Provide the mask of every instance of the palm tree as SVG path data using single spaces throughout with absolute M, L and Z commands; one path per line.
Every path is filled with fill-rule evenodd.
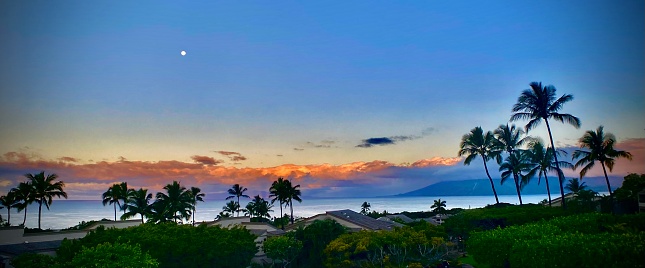
M 508 124 L 504 125 L 500 125 L 497 129 L 494 130 L 495 142 L 499 149 L 503 150 L 510 154 L 517 148 L 521 146 L 530 139 L 527 137 L 521 138 L 521 135 L 525 132 L 519 129 L 514 125 L 509 126 Z
M 53 202 L 53 197 L 57 197 L 60 198 L 61 196 L 67 199 L 67 193 L 63 189 L 65 185 L 64 182 L 60 181 L 54 182 L 59 176 L 55 174 L 50 174 L 45 177 L 44 171 L 37 174 L 25 174 L 33 188 L 33 200 L 39 204 L 38 228 L 41 229 L 41 222 L 42 208 L 43 202 L 48 210 Z
M 222 209 L 223 209 L 223 212 L 230 213 L 234 213 L 240 210 L 240 208 L 239 203 L 238 203 L 234 201 L 230 201 L 224 205 Z
M 612 133 L 604 133 L 603 126 L 599 126 L 595 132 L 590 130 L 585 133 L 579 140 L 581 148 L 587 148 L 591 151 L 575 150 L 572 156 L 574 160 L 580 158 L 574 165 L 574 170 L 579 167 L 584 165 L 580 172 L 580 178 L 582 179 L 591 168 L 593 168 L 596 161 L 600 162 L 604 173 L 610 197 L 612 196 L 611 188 L 606 169 L 607 167 L 611 173 L 616 158 L 626 158 L 630 160 L 632 159 L 632 155 L 628 152 L 614 149 L 616 138 Z
M 166 193 L 162 193 L 160 192 L 156 194 L 157 201 L 161 202 L 165 205 L 166 215 L 172 215 L 172 219 L 177 223 L 177 220 L 186 219 L 188 220 L 191 212 L 193 208 L 190 192 L 184 187 L 180 185 L 177 181 L 172 181 L 174 182 L 163 187 Z
M 528 158 L 526 154 L 522 151 L 516 150 L 507 157 L 504 162 L 500 166 L 498 170 L 502 172 L 501 175 L 501 184 L 503 184 L 512 174 L 515 185 L 520 205 L 522 205 L 521 190 L 528 183 L 530 179 L 534 174 L 531 170 L 531 163 Z M 526 173 L 528 174 L 521 174 Z
M 481 156 L 484 164 L 485 170 L 490 182 L 497 205 L 499 202 L 498 198 L 493 181 L 490 175 L 486 164 L 488 160 L 499 157 L 500 150 L 495 145 L 493 134 L 490 130 L 484 133 L 481 127 L 476 127 L 463 136 L 460 145 L 460 149 L 458 153 L 459 156 L 465 156 L 464 165 L 469 165 L 477 156 Z
M 441 201 L 441 199 L 437 199 L 439 200 L 434 200 L 434 204 L 431 207 L 433 212 L 437 212 L 440 213 L 446 211 L 446 201 Z
M 127 182 L 122 182 L 118 183 L 112 185 L 107 191 L 102 194 L 102 203 L 105 207 L 108 204 L 112 204 L 114 207 L 114 216 L 115 222 L 117 219 L 117 205 L 119 209 L 125 211 L 125 204 L 128 198 L 128 191 Z
M 239 184 L 235 184 L 228 190 L 229 196 L 225 199 L 227 200 L 235 198 L 237 198 L 237 202 L 238 206 L 237 215 L 239 218 L 240 205 L 239 201 L 241 196 L 242 197 L 249 198 L 249 196 L 244 194 L 244 192 L 248 190 L 248 189 L 244 187 Z
M 286 188 L 286 184 L 284 178 L 280 177 L 275 181 L 273 182 L 269 190 L 270 194 L 269 197 L 272 198 L 271 201 L 272 205 L 276 201 L 278 201 L 280 205 L 280 217 L 282 217 L 283 213 L 283 212 L 282 208 L 284 203 L 286 203 L 287 199 L 286 197 L 288 193 L 288 191 Z
M 554 152 L 552 148 L 545 148 L 540 140 L 534 140 L 529 146 L 529 150 L 525 151 L 530 160 L 534 165 L 531 171 L 533 173 L 538 172 L 538 186 L 542 176 L 544 174 L 546 185 L 549 206 L 551 206 L 552 202 L 548 178 L 548 173 L 553 171 L 557 171 L 557 167 L 554 159 Z M 567 168 L 571 168 L 574 166 L 568 162 L 564 161 L 560 161 L 558 165 Z M 559 154 L 561 153 L 565 154 L 567 153 L 561 150 L 556 150 L 555 154 Z
M 575 116 L 568 114 L 558 113 L 566 102 L 573 100 L 573 96 L 569 94 L 562 95 L 561 97 L 556 99 L 556 88 L 551 85 L 543 87 L 541 82 L 532 82 L 530 85 L 531 89 L 524 90 L 518 98 L 517 102 L 512 109 L 513 114 L 509 121 L 525 120 L 529 120 L 525 127 L 526 132 L 527 132 L 539 125 L 542 120 L 545 122 L 549 136 L 551 148 L 555 148 L 551 130 L 548 119 L 553 119 L 560 122 L 571 124 L 576 128 L 580 128 L 580 120 Z M 559 183 L 563 208 L 566 208 L 563 185 L 564 180 L 564 176 L 560 168 L 558 158 L 556 154 L 554 154 L 556 169 L 558 173 Z
M 580 181 L 576 178 L 572 178 L 574 179 L 570 179 L 568 184 L 566 185 L 565 189 L 566 189 L 572 192 L 574 195 L 575 196 L 581 191 L 586 189 L 587 187 L 585 184 L 585 182 L 580 183 Z
M 25 226 L 28 206 L 34 202 L 33 195 L 34 189 L 30 183 L 28 182 L 22 182 L 15 188 L 16 190 L 17 198 L 21 203 L 17 206 L 18 212 L 24 210 L 24 214 L 22 226 Z
M 370 203 L 369 203 L 365 201 L 361 206 L 361 214 L 367 215 L 369 212 L 371 207 Z
M 149 215 L 151 211 L 151 207 L 149 203 L 152 198 L 152 194 L 147 192 L 149 190 L 140 188 L 139 190 L 129 189 L 127 202 L 125 203 L 126 211 L 121 217 L 122 220 L 125 220 L 134 217 L 138 214 L 142 215 L 141 216 L 141 222 L 144 223 L 144 216 Z
M 19 206 L 20 202 L 15 188 L 10 190 L 7 194 L 8 195 L 2 196 L 0 198 L 0 205 L 1 205 L 7 208 L 8 212 L 7 223 L 9 225 L 11 225 L 10 220 L 10 216 L 11 208 Z
M 292 185 L 291 181 L 285 181 L 285 187 L 286 193 L 285 197 L 287 202 L 284 203 L 290 207 L 290 220 L 292 224 L 294 223 L 293 210 L 293 205 L 292 201 L 295 200 L 299 202 L 302 202 L 300 189 L 297 189 L 301 186 L 299 185 L 292 186 Z
M 201 189 L 197 187 L 191 187 L 189 191 L 189 195 L 190 194 L 193 207 L 193 210 L 191 218 L 192 218 L 192 223 L 193 227 L 195 225 L 196 205 L 198 201 L 204 202 L 203 198 L 205 194 L 201 192 Z
M 274 206 L 262 198 L 258 199 L 256 199 L 260 196 L 256 196 L 254 203 L 256 205 L 254 205 L 256 216 L 262 219 L 262 218 L 266 218 L 266 219 L 270 218 L 270 216 L 269 212 L 273 212 L 272 207 Z

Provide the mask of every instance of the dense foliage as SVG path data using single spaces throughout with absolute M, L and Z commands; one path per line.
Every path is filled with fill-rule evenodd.
M 331 241 L 337 238 L 341 235 L 347 233 L 347 229 L 335 221 L 331 220 L 324 220 L 322 221 L 315 221 L 305 228 L 299 228 L 294 231 L 289 233 L 288 235 L 293 235 L 294 238 L 302 242 L 303 247 L 301 252 L 293 262 L 293 267 L 299 267 L 322 268 L 324 260 L 324 249 Z
M 468 242 L 467 248 L 469 253 L 474 255 L 477 262 L 495 267 L 502 267 L 508 265 L 512 267 L 642 267 L 645 262 L 645 215 L 626 215 L 620 216 L 604 214 L 591 213 L 561 217 L 550 220 L 473 233 Z
M 11 260 L 11 265 L 17 268 L 35 268 L 50 267 L 55 261 L 53 257 L 48 255 L 35 253 L 25 253 L 16 257 Z
M 534 222 L 542 220 L 548 220 L 556 217 L 569 215 L 577 212 L 570 210 L 564 210 L 558 207 L 550 207 L 539 205 L 528 204 L 520 206 L 496 206 L 476 209 L 466 210 L 447 219 L 443 225 L 450 236 L 460 236 L 467 238 L 470 232 L 475 231 L 480 231 L 491 230 L 500 227 L 504 227 Z
M 268 257 L 273 260 L 274 264 L 276 263 L 280 263 L 282 267 L 287 267 L 300 253 L 303 247 L 303 243 L 296 239 L 291 236 L 279 236 L 268 238 L 264 243 L 264 250 L 267 256 Z
M 362 231 L 354 233 L 345 234 L 330 242 L 324 251 L 327 258 L 325 264 L 328 267 L 405 267 L 409 265 L 415 266 L 422 265 L 433 265 L 440 261 L 447 253 L 448 247 L 443 237 L 432 237 L 427 235 L 434 232 L 427 232 L 420 227 L 416 229 L 408 227 L 398 228 L 392 231 Z M 431 225 L 425 225 L 426 229 L 435 227 Z
M 99 228 L 95 231 L 90 232 L 86 237 L 78 240 L 64 240 L 57 252 L 59 263 L 70 263 L 84 247 L 91 248 L 103 243 L 123 243 L 131 245 L 139 244 L 143 252 L 149 254 L 159 262 L 159 267 L 243 267 L 247 266 L 257 250 L 254 240 L 256 236 L 244 229 L 237 228 L 227 229 L 216 227 L 207 227 L 203 225 L 197 227 L 177 225 L 173 223 L 165 223 L 161 224 L 146 224 L 125 229 L 109 229 Z
M 92 247 L 84 247 L 79 253 L 75 255 L 71 262 L 71 267 L 85 267 L 108 268 L 151 268 L 158 267 L 158 262 L 147 253 L 143 253 L 139 245 L 131 245 L 123 243 L 105 243 Z

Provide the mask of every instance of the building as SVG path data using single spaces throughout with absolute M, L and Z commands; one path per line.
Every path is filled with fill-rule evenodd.
M 325 220 L 330 219 L 335 221 L 349 229 L 352 232 L 364 230 L 376 231 L 381 230 L 392 230 L 396 227 L 402 227 L 403 225 L 386 218 L 387 219 L 378 220 L 351 210 L 345 209 L 346 210 L 328 211 L 323 214 L 316 215 L 295 223 L 286 227 L 286 231 L 295 230 L 301 226 L 305 227 L 317 220 Z

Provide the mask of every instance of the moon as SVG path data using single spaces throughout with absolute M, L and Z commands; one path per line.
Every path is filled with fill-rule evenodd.
M 183 51 L 183 50 L 179 53 L 183 56 L 187 55 L 186 54 L 186 51 Z

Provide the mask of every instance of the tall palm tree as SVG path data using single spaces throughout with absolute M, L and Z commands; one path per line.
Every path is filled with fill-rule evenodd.
M 55 181 L 58 177 L 58 175 L 54 174 L 45 175 L 44 171 L 37 174 L 25 174 L 33 188 L 33 200 L 39 204 L 38 223 L 38 228 L 41 229 L 41 222 L 42 208 L 43 202 L 48 210 L 53 202 L 53 197 L 63 197 L 67 200 L 67 193 L 63 189 L 65 185 L 62 181 Z
M 27 207 L 35 201 L 33 197 L 34 188 L 32 186 L 29 182 L 23 182 L 19 183 L 18 187 L 14 188 L 16 189 L 17 198 L 21 203 L 17 206 L 18 212 L 20 212 L 24 210 L 24 214 L 22 226 L 25 226 L 27 214 Z
M 186 219 L 188 220 L 193 207 L 190 193 L 185 187 L 181 186 L 179 182 L 173 181 L 174 182 L 163 187 L 163 189 L 167 191 L 164 193 L 160 192 L 156 194 L 157 201 L 164 203 L 168 215 L 172 215 L 173 220 L 177 223 L 177 220 Z
M 108 204 L 112 204 L 114 207 L 114 216 L 115 222 L 117 219 L 117 205 L 119 209 L 125 211 L 125 204 L 128 198 L 128 189 L 127 182 L 122 182 L 120 183 L 116 183 L 111 186 L 107 191 L 102 194 L 102 203 L 105 207 Z
M 18 196 L 16 192 L 17 191 L 15 188 L 10 190 L 7 194 L 8 195 L 2 196 L 0 198 L 0 205 L 1 205 L 7 208 L 8 212 L 7 223 L 9 225 L 11 225 L 10 221 L 11 219 L 10 215 L 12 207 L 13 208 L 19 206 L 20 202 L 21 201 L 17 198 Z
M 280 216 L 282 219 L 283 215 L 283 211 L 282 208 L 285 203 L 287 202 L 287 198 L 288 192 L 286 182 L 283 177 L 279 177 L 276 181 L 273 182 L 269 190 L 270 194 L 269 197 L 271 198 L 271 202 L 272 204 L 278 201 L 280 205 Z
M 553 85 L 543 86 L 541 82 L 530 82 L 530 89 L 524 90 L 518 98 L 517 103 L 513 106 L 510 121 L 525 120 L 529 120 L 525 127 L 527 133 L 532 129 L 539 125 L 542 120 L 545 122 L 549 136 L 551 148 L 555 148 L 551 130 L 548 119 L 553 119 L 560 122 L 570 124 L 576 128 L 580 128 L 580 120 L 576 117 L 570 114 L 559 113 L 565 103 L 573 100 L 573 96 L 569 94 L 565 94 L 556 99 L 556 89 Z M 554 154 L 555 161 L 558 174 L 562 202 L 563 208 L 566 208 L 563 185 L 564 181 L 564 175 L 561 170 L 559 164 L 558 157 Z
M 361 206 L 361 214 L 367 215 L 369 212 L 371 207 L 370 203 L 369 203 L 365 201 Z
M 286 181 L 285 182 L 285 198 L 286 200 L 285 205 L 288 205 L 290 208 L 290 220 L 292 224 L 294 223 L 293 210 L 293 200 L 295 200 L 299 202 L 302 202 L 301 195 L 300 185 L 297 185 L 293 186 L 290 180 Z
M 431 207 L 433 212 L 438 212 L 440 213 L 446 211 L 446 201 L 443 201 L 440 199 L 436 200 L 434 200 L 434 204 Z
M 550 207 L 552 204 L 552 202 L 548 177 L 548 173 L 553 171 L 557 171 L 557 167 L 555 161 L 554 154 L 566 154 L 566 152 L 559 150 L 555 151 L 551 148 L 545 148 L 542 142 L 536 139 L 529 144 L 529 150 L 525 151 L 530 160 L 534 165 L 531 171 L 533 173 L 538 172 L 538 184 L 539 186 L 542 175 L 544 175 L 548 197 L 549 205 Z M 560 161 L 559 166 L 566 168 L 571 168 L 574 166 L 568 162 L 564 161 Z
M 126 204 L 125 202 L 126 211 L 121 217 L 122 220 L 125 220 L 134 217 L 138 214 L 142 215 L 141 216 L 141 222 L 144 223 L 144 216 L 149 215 L 151 211 L 150 201 L 152 198 L 152 194 L 146 189 L 141 188 L 137 190 L 131 189 L 128 190 L 128 198 Z
M 238 206 L 237 215 L 239 218 L 240 206 L 240 202 L 239 204 L 240 197 L 250 198 L 249 197 L 249 196 L 244 194 L 248 189 L 244 187 L 239 184 L 235 184 L 228 190 L 229 196 L 225 199 L 227 200 L 235 198 L 237 198 L 237 202 Z
M 501 184 L 503 184 L 512 174 L 515 185 L 520 205 L 522 205 L 521 190 L 528 183 L 530 179 L 534 174 L 531 170 L 531 163 L 524 151 L 516 150 L 510 154 L 500 166 L 498 171 L 501 171 Z
M 604 133 L 603 126 L 599 126 L 595 132 L 591 130 L 587 131 L 579 140 L 581 148 L 588 148 L 590 151 L 575 150 L 572 156 L 574 160 L 580 158 L 574 165 L 574 170 L 580 166 L 584 166 L 580 171 L 580 178 L 582 179 L 591 168 L 593 168 L 596 161 L 600 162 L 601 166 L 602 166 L 610 197 L 612 196 L 611 188 L 607 173 L 606 168 L 611 172 L 615 163 L 615 158 L 625 158 L 631 160 L 633 156 L 629 152 L 617 150 L 614 147 L 616 140 L 615 136 L 611 133 Z
M 458 153 L 459 156 L 465 156 L 464 165 L 469 165 L 476 157 L 481 156 L 484 164 L 485 170 L 490 182 L 497 204 L 499 204 L 497 193 L 495 189 L 494 183 L 489 173 L 487 166 L 487 161 L 493 158 L 499 158 L 500 151 L 495 144 L 493 133 L 490 130 L 484 133 L 482 127 L 476 127 L 463 136 L 460 145 L 460 149 Z
M 193 211 L 191 216 L 192 220 L 192 224 L 193 226 L 195 225 L 196 205 L 198 201 L 204 202 L 203 198 L 205 194 L 201 192 L 201 189 L 197 187 L 191 187 L 189 191 L 191 197 L 191 201 L 193 206 Z
M 566 189 L 572 192 L 574 195 L 575 196 L 581 191 L 585 190 L 587 187 L 585 182 L 583 182 L 581 183 L 577 178 L 573 178 L 572 180 L 571 178 L 565 188 Z
M 523 130 L 519 129 L 514 125 L 509 126 L 508 124 L 504 125 L 500 125 L 497 129 L 494 130 L 495 142 L 499 149 L 503 150 L 510 154 L 529 140 L 531 138 L 525 137 L 521 137 L 524 132 Z

